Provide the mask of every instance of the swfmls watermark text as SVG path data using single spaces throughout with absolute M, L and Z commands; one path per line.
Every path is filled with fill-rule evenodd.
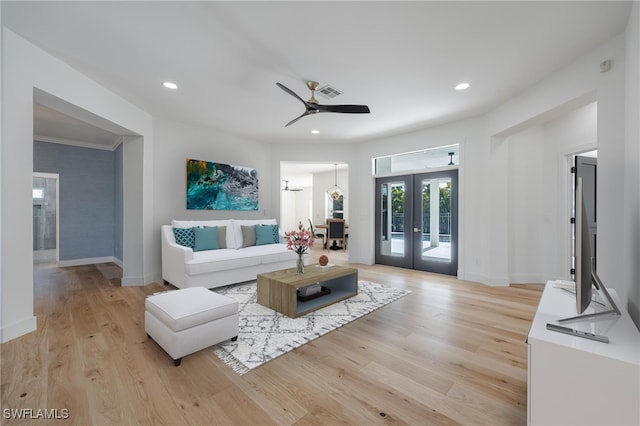
M 69 409 L 65 408 L 60 409 L 56 408 L 50 409 L 44 409 L 40 408 L 36 409 L 32 408 L 6 408 L 2 410 L 2 418 L 7 419 L 47 420 L 68 419 L 70 415 Z

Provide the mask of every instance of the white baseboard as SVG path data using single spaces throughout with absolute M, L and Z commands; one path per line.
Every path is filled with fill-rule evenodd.
M 37 328 L 37 319 L 36 315 L 31 317 L 20 321 L 19 322 L 4 326 L 0 330 L 1 334 L 0 338 L 0 342 L 4 343 L 21 336 L 36 330 Z
M 514 284 L 541 284 L 546 283 L 548 279 L 540 275 L 536 274 L 518 274 L 510 276 L 510 282 Z
M 373 263 L 371 261 L 371 259 L 365 257 L 361 258 L 357 258 L 355 257 L 351 258 L 351 257 L 348 259 L 349 263 L 360 264 L 369 265 L 373 265 Z
M 144 284 L 144 277 L 140 276 L 123 276 L 121 280 L 121 284 L 123 287 L 128 286 L 143 286 Z
M 114 263 L 122 268 L 124 263 L 119 259 L 112 256 L 108 256 L 106 257 L 101 257 L 77 259 L 62 261 L 57 262 L 59 267 L 66 267 L 79 266 L 103 263 Z M 121 286 L 142 286 L 149 283 L 161 280 L 161 275 L 156 274 L 144 277 L 140 276 L 123 276 L 121 280 Z
M 499 287 L 504 287 L 509 286 L 509 279 L 505 277 L 491 277 L 485 274 L 469 273 L 463 271 L 459 271 L 459 279 L 467 281 L 471 281 L 480 283 L 485 285 Z
M 489 281 L 484 284 L 486 284 L 490 286 L 501 287 L 507 287 L 510 285 L 510 281 L 508 277 L 489 277 Z
M 66 260 L 57 262 L 59 267 L 63 267 L 80 266 L 93 264 L 106 263 L 112 262 L 118 264 L 122 267 L 122 262 L 112 256 L 107 256 L 105 257 L 101 257 L 78 259 Z
M 145 281 L 145 285 L 148 284 L 155 282 L 162 282 L 163 280 L 161 273 L 158 273 L 154 274 L 146 276 Z
M 162 281 L 162 277 L 161 274 L 153 274 L 142 277 L 135 276 L 131 276 L 123 277 L 121 281 L 121 286 L 143 286 L 155 282 Z

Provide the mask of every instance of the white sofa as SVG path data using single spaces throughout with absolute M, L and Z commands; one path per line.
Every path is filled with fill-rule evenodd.
M 276 219 L 254 220 L 173 220 L 170 225 L 163 225 L 161 229 L 162 255 L 162 272 L 163 280 L 179 288 L 200 287 L 213 288 L 256 279 L 257 274 L 296 267 L 297 254 L 287 248 L 283 241 L 283 231 L 279 230 L 280 236 L 278 243 L 243 247 L 243 235 L 242 226 L 269 225 L 277 225 Z M 195 227 L 226 227 L 226 248 L 198 251 L 176 243 L 174 228 L 192 228 Z M 305 265 L 308 261 L 308 255 L 305 255 Z

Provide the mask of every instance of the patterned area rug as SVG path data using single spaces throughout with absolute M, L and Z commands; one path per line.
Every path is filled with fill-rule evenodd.
M 215 354 L 235 371 L 241 375 L 283 354 L 404 296 L 411 292 L 366 281 L 359 281 L 358 295 L 295 319 L 286 316 L 256 303 L 256 282 L 214 289 L 213 291 L 235 299 L 239 302 L 239 314 L 240 328 L 237 342 L 227 341 L 212 347 Z

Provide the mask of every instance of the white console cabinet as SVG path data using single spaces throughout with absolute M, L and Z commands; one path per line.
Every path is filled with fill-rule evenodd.
M 640 334 L 627 313 L 626 307 L 620 305 L 614 290 L 609 291 L 623 313 L 622 316 L 592 321 L 569 322 L 560 325 L 609 337 L 610 343 L 604 343 L 547 330 L 546 323 L 557 323 L 558 319 L 570 317 L 576 315 L 575 296 L 554 286 L 550 280 L 546 285 L 527 339 L 528 347 L 528 425 L 640 425 Z M 594 311 L 590 306 L 588 313 Z

